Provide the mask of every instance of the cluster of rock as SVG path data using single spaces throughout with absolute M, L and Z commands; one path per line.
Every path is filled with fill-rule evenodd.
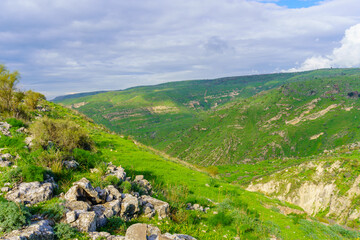
M 204 207 L 198 204 L 194 204 L 192 205 L 191 203 L 187 203 L 186 211 L 187 210 L 192 210 L 204 212 L 206 213 L 209 210 L 211 209 L 208 207 Z
M 128 221 L 142 214 L 149 218 L 154 217 L 157 212 L 159 220 L 160 219 L 168 217 L 169 213 L 169 204 L 146 195 L 141 196 L 137 193 L 131 194 L 127 194 L 121 193 L 115 186 L 110 185 L 102 189 L 98 187 L 93 188 L 89 180 L 84 178 L 79 181 L 75 182 L 68 192 L 63 196 L 66 201 L 65 206 L 67 210 L 65 222 L 78 229 L 81 231 L 90 232 L 94 231 L 99 227 L 105 226 L 109 218 L 117 215 L 126 221 Z M 120 177 L 125 178 L 125 173 Z M 119 169 L 115 169 L 119 174 Z
M 139 240 L 143 239 L 164 240 L 194 240 L 189 236 L 176 234 L 172 235 L 168 233 L 162 235 L 159 229 L 150 225 L 142 224 L 136 224 L 129 227 L 125 236 L 113 236 L 106 232 L 96 232 L 97 228 L 105 226 L 109 218 L 116 216 L 128 221 L 141 215 L 152 218 L 156 215 L 161 219 L 168 217 L 170 212 L 170 208 L 168 203 L 154 198 L 148 195 L 152 193 L 152 186 L 142 175 L 138 175 L 131 184 L 137 184 L 146 194 L 141 195 L 137 192 L 127 193 L 122 193 L 120 189 L 112 185 L 107 186 L 103 190 L 99 187 L 94 188 L 88 179 L 84 178 L 74 183 L 72 187 L 64 194 L 59 197 L 65 200 L 64 204 L 66 212 L 61 222 L 67 223 L 82 232 L 87 232 L 92 239 L 96 239 L 100 238 L 110 240 Z M 51 199 L 53 195 L 54 190 L 57 186 L 50 176 L 45 182 L 35 182 L 15 184 L 11 190 L 8 186 L 5 197 L 9 200 L 16 202 L 30 205 Z M 55 235 L 52 227 L 53 223 L 47 220 L 41 220 L 19 230 L 14 231 L 6 235 L 6 238 L 0 238 L 13 240 L 22 239 L 55 239 Z M 132 181 L 127 176 L 123 168 L 108 164 L 107 176 L 115 176 L 122 181 Z

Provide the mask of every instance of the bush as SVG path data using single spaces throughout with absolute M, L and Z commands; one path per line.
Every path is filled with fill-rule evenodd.
M 120 187 L 123 191 L 123 193 L 130 193 L 132 189 L 132 186 L 130 182 L 125 181 L 121 183 Z
M 97 154 L 81 149 L 77 148 L 76 147 L 73 151 L 72 155 L 77 162 L 79 163 L 80 167 L 86 170 L 90 168 L 94 168 L 99 157 Z
M 219 174 L 219 172 L 218 167 L 214 166 L 210 166 L 206 168 L 206 170 L 211 176 L 215 176 Z
M 77 235 L 77 230 L 73 228 L 68 224 L 62 223 L 57 223 L 54 228 L 55 234 L 57 238 L 57 239 L 66 240 L 74 239 Z
M 114 175 L 110 175 L 106 177 L 105 180 L 106 184 L 104 185 L 111 185 L 118 186 L 120 184 L 120 180 L 115 176 Z
M 127 227 L 126 222 L 122 219 L 119 217 L 111 217 L 110 219 L 109 217 L 107 224 L 102 228 L 99 230 L 109 232 L 115 234 L 125 234 Z
M 30 221 L 30 215 L 31 217 L 29 210 L 25 207 L 21 205 L 17 205 L 16 203 L 12 202 L 6 202 L 2 201 L 1 203 L 0 201 L 0 231 L 2 232 L 7 231 L 11 231 L 19 228 L 29 223 Z
M 17 128 L 25 127 L 25 125 L 22 121 L 15 118 L 10 118 L 5 120 L 7 121 L 6 122 L 10 124 L 12 127 Z
M 209 220 L 208 220 L 211 225 L 216 226 L 221 225 L 225 226 L 232 225 L 230 224 L 234 221 L 233 220 L 232 216 L 231 216 L 224 211 L 221 211 L 216 214 L 210 217 Z
M 23 181 L 28 182 L 38 181 L 40 182 L 44 181 L 44 175 L 45 171 L 44 168 L 34 165 L 29 165 L 21 167 L 21 174 Z
M 56 148 L 67 151 L 71 151 L 77 148 L 87 150 L 91 150 L 93 144 L 91 140 L 85 130 L 79 126 L 75 122 L 68 120 L 56 119 L 52 119 L 45 117 L 35 122 L 30 128 L 30 131 L 34 137 L 34 142 L 35 146 L 41 147 L 44 149 L 52 148 L 51 147 L 50 143 L 54 144 Z
M 62 204 L 61 206 L 62 201 L 57 198 L 56 198 L 51 199 L 51 200 L 43 202 L 40 203 L 35 206 L 31 207 L 31 212 L 34 214 L 39 214 L 39 213 L 49 219 L 53 219 L 55 221 L 60 221 L 63 216 L 65 213 L 65 208 Z
M 22 173 L 21 168 L 17 167 L 19 168 L 14 168 L 7 171 L 2 174 L 1 183 L 3 184 L 7 182 L 14 183 L 23 181 L 22 180 Z

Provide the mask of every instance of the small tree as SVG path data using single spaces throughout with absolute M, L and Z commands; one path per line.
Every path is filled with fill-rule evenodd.
M 25 92 L 25 95 L 24 102 L 27 107 L 32 110 L 36 110 L 35 109 L 41 99 L 45 99 L 45 96 L 42 94 L 37 92 L 31 91 L 33 90 L 29 90 Z
M 14 106 L 14 93 L 16 89 L 16 86 L 19 81 L 20 76 L 19 72 L 15 71 L 11 73 L 5 66 L 0 64 L 0 107 L 2 111 L 12 112 L 16 106 Z

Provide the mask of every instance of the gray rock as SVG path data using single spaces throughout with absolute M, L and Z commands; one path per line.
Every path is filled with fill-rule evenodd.
M 89 236 L 92 240 L 100 239 L 113 240 L 125 240 L 125 237 L 123 236 L 116 236 L 109 234 L 111 233 L 103 232 L 91 232 L 90 231 Z
M 139 205 L 138 199 L 135 197 L 129 194 L 124 194 L 125 196 L 121 204 L 121 209 L 120 216 L 127 221 L 128 221 L 137 216 L 140 210 Z
M 126 177 L 126 174 L 124 169 L 120 166 L 118 167 L 110 163 L 108 166 L 107 172 L 107 176 L 108 176 L 112 175 L 117 177 L 119 180 L 124 181 L 125 181 Z
M 26 145 L 30 148 L 35 144 L 33 143 L 34 137 L 32 136 L 28 136 L 30 137 L 26 137 L 24 141 Z
M 138 223 L 139 224 L 134 224 L 129 227 L 126 232 L 125 239 L 126 240 L 157 240 L 161 233 L 159 229 L 150 225 Z
M 92 186 L 90 182 L 90 181 L 85 178 L 82 178 L 82 179 L 78 181 L 73 183 L 73 187 L 71 187 L 64 197 L 66 201 L 85 201 L 89 203 L 90 204 L 97 204 L 105 202 L 105 200 L 101 199 L 100 198 L 98 193 Z
M 22 127 L 16 130 L 16 132 L 20 133 L 24 133 L 24 134 L 28 132 L 28 130 L 24 127 Z
M 11 134 L 9 130 L 11 127 L 11 125 L 6 122 L 0 122 L 0 132 L 4 135 L 10 137 L 11 137 Z
M 70 210 L 79 210 L 88 211 L 92 208 L 91 207 L 87 202 L 81 201 L 70 201 L 65 203 L 65 207 L 69 209 Z
M 165 237 L 170 240 L 196 240 L 196 239 L 188 235 L 178 234 L 173 234 L 173 235 L 169 233 L 166 233 L 161 236 L 164 237 Z
M 151 197 L 146 195 L 145 195 L 141 197 L 144 203 L 151 203 L 153 206 L 155 210 L 158 215 L 158 218 L 161 219 L 165 218 L 169 216 L 170 210 L 169 204 L 165 202 Z
M 110 202 L 108 202 L 104 204 L 93 206 L 93 209 L 97 216 L 97 227 L 100 227 L 105 226 L 109 218 L 118 215 L 121 209 L 121 204 L 120 200 L 114 200 Z
M 12 165 L 13 164 L 12 162 L 15 157 L 8 153 L 0 155 L 0 166 L 3 167 L 8 167 Z
M 13 231 L 0 239 L 15 240 L 53 240 L 55 239 L 55 235 L 52 227 L 51 226 L 50 221 L 46 220 L 42 220 L 42 221 L 32 223 L 31 225 L 22 229 Z
M 135 183 L 139 186 L 143 188 L 145 191 L 145 195 L 151 195 L 152 193 L 152 187 L 150 183 L 145 179 L 144 179 L 143 175 L 137 175 L 135 178 L 134 183 Z
M 50 183 L 30 182 L 28 183 L 22 183 L 18 186 L 7 193 L 6 198 L 7 199 L 11 201 L 24 203 L 25 204 L 34 204 L 51 199 L 53 194 L 54 188 L 54 184 Z
M 79 163 L 74 160 L 70 160 L 72 161 L 64 161 L 63 163 L 67 169 L 76 169 L 79 165 Z
M 8 187 L 2 187 L 1 190 L 1 192 L 9 192 L 10 190 L 10 188 Z
M 143 212 L 145 216 L 146 217 L 151 218 L 155 216 L 156 212 L 153 205 L 150 203 L 146 203 L 144 207 L 143 208 Z
M 79 212 L 79 214 L 76 221 L 72 222 L 71 225 L 71 226 L 76 228 L 80 231 L 85 232 L 91 232 L 96 231 L 96 225 L 97 217 L 94 211 L 89 211 L 91 212 Z
M 113 185 L 108 185 L 110 186 L 105 187 L 105 189 L 108 193 L 108 197 L 110 194 L 112 197 L 112 199 L 110 200 L 108 201 L 111 201 L 113 199 L 116 199 L 121 200 L 122 199 L 122 195 L 119 191 L 119 190 L 114 187 Z

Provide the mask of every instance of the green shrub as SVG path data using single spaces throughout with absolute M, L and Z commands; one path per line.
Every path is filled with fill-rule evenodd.
M 209 224 L 216 226 L 220 225 L 227 226 L 232 225 L 230 224 L 234 221 L 233 220 L 232 216 L 231 216 L 224 211 L 221 211 L 217 213 L 219 214 L 215 214 L 208 219 Z
M 22 173 L 21 168 L 17 167 L 19 168 L 14 168 L 2 173 L 2 178 L 1 176 L 0 182 L 3 184 L 7 182 L 14 183 L 21 182 L 22 180 Z
M 343 237 L 348 238 L 358 238 L 360 237 L 360 233 L 359 233 L 355 231 L 348 230 L 344 228 L 339 225 L 334 225 L 330 227 L 330 229 Z
M 120 184 L 120 180 L 115 176 L 114 175 L 110 175 L 106 177 L 105 180 L 106 184 L 104 185 L 111 185 L 118 186 Z
M 45 171 L 44 168 L 34 165 L 30 164 L 32 165 L 22 166 L 21 169 L 21 175 L 23 179 L 24 182 L 30 182 L 37 181 L 41 182 L 44 181 L 44 175 Z
M 77 235 L 78 234 L 77 230 L 73 228 L 68 224 L 62 223 L 57 223 L 54 228 L 55 234 L 57 238 L 57 239 L 66 240 L 74 239 Z
M 57 148 L 61 150 L 70 151 L 74 150 L 75 148 L 79 148 L 87 150 L 91 149 L 93 144 L 90 138 L 84 129 L 79 126 L 74 122 L 69 120 L 56 119 L 52 119 L 45 117 L 35 122 L 30 128 L 30 131 L 34 137 L 34 142 L 35 146 L 45 149 L 51 148 L 50 141 Z
M 29 210 L 25 207 L 21 205 L 19 205 L 13 202 L 10 202 L 0 201 L 0 232 L 9 231 L 11 231 L 19 228 L 29 223 L 30 221 L 30 215 L 31 217 Z
M 122 234 L 124 235 L 126 231 L 127 227 L 126 222 L 122 219 L 119 217 L 111 217 L 110 219 L 109 217 L 107 224 L 102 228 L 99 230 L 109 232 L 113 234 Z
M 16 128 L 25 127 L 25 125 L 22 121 L 15 118 L 10 118 L 6 119 L 6 122 L 10 124 L 12 127 Z
M 75 148 L 72 153 L 72 155 L 74 158 L 79 164 L 79 166 L 85 170 L 89 169 L 90 168 L 94 168 L 99 158 L 99 157 L 97 154 L 87 151 L 83 149 Z
M 65 212 L 65 208 L 64 205 L 60 204 L 63 202 L 57 198 L 54 198 L 48 201 L 42 202 L 36 205 L 31 207 L 31 212 L 34 214 L 39 213 L 43 215 L 47 218 L 49 219 L 53 219 L 55 221 L 60 221 L 60 219 L 64 216 Z
M 121 183 L 120 188 L 122 189 L 123 193 L 130 193 L 132 189 L 132 186 L 130 182 L 125 181 Z

